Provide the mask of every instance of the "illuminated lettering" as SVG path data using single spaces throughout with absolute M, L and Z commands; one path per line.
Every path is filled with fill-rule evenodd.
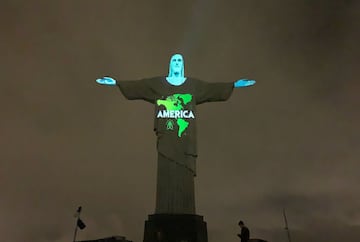
M 181 115 L 181 113 L 178 109 L 177 111 L 176 109 L 174 117 L 175 115 L 174 119 L 175 117 L 175 119 L 182 118 Z
M 169 118 L 170 116 L 170 118 L 174 118 L 174 110 L 170 110 Z
M 194 112 L 190 111 L 187 118 L 193 118 L 194 119 L 195 118 L 193 113 Z
M 191 119 L 195 119 L 195 117 L 194 113 L 190 110 L 159 110 L 157 116 L 155 117 L 160 118 L 172 118 L 177 119 L 182 118 Z

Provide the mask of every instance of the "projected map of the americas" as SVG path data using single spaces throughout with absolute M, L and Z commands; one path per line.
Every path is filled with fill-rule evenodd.
M 188 119 L 193 119 L 195 118 L 193 112 L 190 110 L 186 110 L 184 109 L 185 105 L 186 105 L 192 101 L 192 95 L 190 94 L 174 94 L 172 95 L 167 97 L 165 100 L 161 99 L 157 100 L 157 105 L 160 106 L 164 106 L 166 110 L 160 110 L 157 115 L 157 118 L 172 118 L 176 120 L 176 123 L 178 127 L 178 137 L 181 137 L 184 131 L 188 128 L 189 124 L 189 122 L 185 120 Z M 172 127 L 170 124 L 168 129 L 172 129 Z

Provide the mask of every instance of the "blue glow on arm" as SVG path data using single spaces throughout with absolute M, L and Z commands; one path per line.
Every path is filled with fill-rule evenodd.
M 104 85 L 116 85 L 116 80 L 110 77 L 105 77 L 97 79 L 96 78 L 96 82 L 99 84 Z
M 238 80 L 234 82 L 234 87 L 237 88 L 245 87 L 254 85 L 256 82 L 255 80 L 241 79 L 242 80 Z

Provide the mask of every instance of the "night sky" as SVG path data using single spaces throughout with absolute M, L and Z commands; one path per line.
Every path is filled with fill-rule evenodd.
M 360 46 L 360 0 L 274 0 L 270 1 L 232 0 L 137 0 L 66 0 L 48 1 L 0 0 L 0 67 L 1 73 L 0 104 L 0 241 L 23 242 L 67 242 L 72 240 L 75 219 L 73 215 L 79 205 L 83 207 L 82 219 L 88 227 L 77 235 L 79 240 L 94 239 L 120 234 L 135 242 L 142 242 L 145 220 L 155 209 L 156 173 L 156 138 L 153 132 L 153 106 L 146 102 L 125 100 L 118 88 L 96 85 L 95 79 L 109 75 L 119 80 L 131 80 L 167 74 L 169 57 L 174 53 L 183 53 L 185 61 L 185 75 L 211 82 L 231 82 L 241 78 L 256 79 L 255 87 L 236 89 L 228 102 L 204 104 L 198 107 L 198 131 L 199 157 L 197 161 L 196 194 L 197 213 L 207 222 L 209 241 L 238 241 L 238 220 L 243 219 L 251 231 L 251 237 L 277 242 L 287 242 L 282 211 L 286 209 L 293 242 L 337 241 L 358 242 L 360 237 Z

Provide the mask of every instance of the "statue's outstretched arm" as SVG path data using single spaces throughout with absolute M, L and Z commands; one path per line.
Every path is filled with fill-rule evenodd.
M 245 87 L 254 85 L 256 82 L 255 80 L 241 79 L 242 80 L 238 80 L 234 82 L 234 87 L 237 88 Z
M 110 77 L 101 77 L 103 78 L 96 79 L 96 81 L 98 84 L 105 85 L 109 85 L 113 86 L 116 85 L 117 81 L 114 79 Z
M 149 102 L 154 103 L 156 98 L 156 94 L 153 90 L 150 83 L 151 83 L 152 79 L 145 79 L 129 81 L 129 80 L 116 81 L 114 78 L 108 77 L 103 77 L 95 80 L 99 85 L 118 86 L 120 90 L 125 97 L 126 98 L 130 100 L 134 100 L 141 99 Z

